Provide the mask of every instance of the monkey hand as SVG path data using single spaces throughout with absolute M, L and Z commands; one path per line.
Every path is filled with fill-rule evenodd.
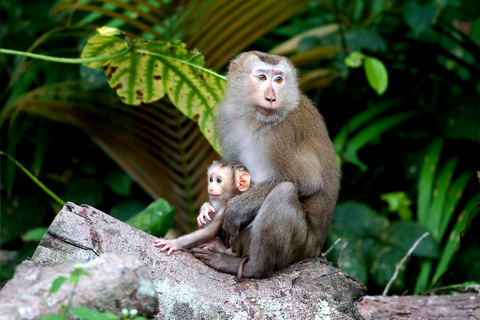
M 215 213 L 216 211 L 214 207 L 208 202 L 206 202 L 201 207 L 199 216 L 197 218 L 197 223 L 199 227 L 200 228 L 201 228 L 205 227 L 207 223 L 205 220 L 206 218 L 210 223 L 212 220 L 209 214 L 211 213 Z
M 159 250 L 162 252 L 168 250 L 167 255 L 169 255 L 174 251 L 181 249 L 181 246 L 178 245 L 176 240 L 163 239 L 159 239 L 154 241 L 154 246 L 157 247 L 164 247 Z

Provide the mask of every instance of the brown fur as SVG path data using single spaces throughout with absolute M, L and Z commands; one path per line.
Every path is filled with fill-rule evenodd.
M 249 255 L 251 259 L 244 265 L 243 276 L 248 277 L 266 277 L 294 262 L 310 257 L 319 257 L 329 229 L 338 193 L 340 176 L 333 147 L 322 117 L 309 99 L 299 91 L 296 72 L 288 59 L 256 52 L 239 55 L 235 62 L 235 67 L 229 71 L 226 96 L 217 108 L 217 131 L 222 147 L 224 159 L 228 161 L 240 161 L 248 167 L 252 177 L 253 187 L 229 201 L 224 216 L 225 243 L 237 252 L 237 257 L 227 256 L 221 250 L 193 248 L 194 255 L 217 270 L 235 274 L 239 267 L 242 256 Z M 285 81 L 282 86 L 273 85 L 277 99 L 273 116 L 268 116 L 257 112 L 256 106 L 271 103 L 258 100 L 263 96 L 256 91 L 256 79 L 249 76 L 254 68 L 269 68 L 283 72 Z

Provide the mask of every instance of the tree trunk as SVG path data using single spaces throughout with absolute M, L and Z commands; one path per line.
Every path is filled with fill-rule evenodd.
M 89 206 L 78 206 L 72 203 L 67 203 L 54 220 L 39 245 L 32 259 L 37 263 L 47 266 L 57 265 L 73 261 L 87 262 L 105 253 L 115 253 L 132 255 L 146 266 L 150 277 L 157 289 L 160 309 L 157 319 L 249 319 L 362 319 L 357 309 L 357 303 L 366 293 L 366 287 L 355 279 L 332 267 L 330 263 L 319 259 L 311 259 L 298 262 L 267 279 L 245 279 L 238 283 L 234 276 L 218 272 L 202 263 L 187 252 L 178 251 L 168 256 L 152 245 L 155 238 Z

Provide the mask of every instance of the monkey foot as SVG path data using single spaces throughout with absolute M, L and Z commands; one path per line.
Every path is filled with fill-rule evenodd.
M 199 245 L 199 246 L 196 247 L 199 248 L 207 250 L 214 250 L 220 253 L 228 253 L 228 249 L 223 243 L 219 237 L 216 237 L 210 241 Z
M 219 239 L 217 240 L 215 239 L 209 242 L 193 248 L 190 250 L 193 255 L 207 265 L 221 272 L 233 274 L 237 274 L 241 262 L 241 258 L 236 257 L 228 254 L 227 249 Z

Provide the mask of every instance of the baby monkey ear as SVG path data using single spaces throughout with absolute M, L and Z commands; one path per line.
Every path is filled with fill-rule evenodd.
M 245 172 L 239 172 L 237 171 L 235 175 L 235 183 L 238 190 L 242 192 L 247 190 L 250 186 L 250 182 L 251 178 L 250 174 L 249 174 Z

